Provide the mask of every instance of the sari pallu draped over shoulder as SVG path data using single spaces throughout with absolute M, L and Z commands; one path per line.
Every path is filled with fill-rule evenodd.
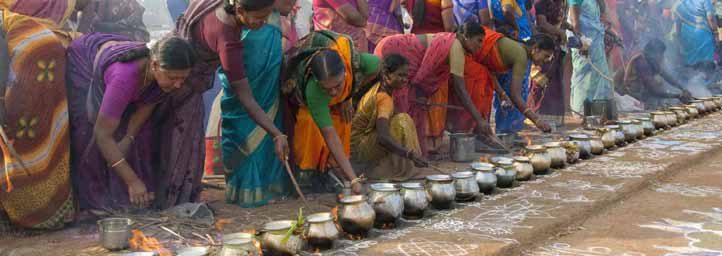
M 59 229 L 72 220 L 75 210 L 72 189 L 70 179 L 69 152 L 68 102 L 66 98 L 65 77 L 66 58 L 64 45 L 49 29 L 36 19 L 0 9 L 0 32 L 6 35 L 9 53 L 10 75 L 5 93 L 6 125 L 5 130 L 19 158 L 11 155 L 5 142 L 0 142 L 3 170 L 0 175 L 0 215 L 6 215 L 13 225 L 24 228 L 41 229 Z M 26 170 L 21 166 L 20 159 L 25 164 Z
M 448 61 L 450 49 L 456 38 L 455 33 L 435 33 L 433 38 L 428 42 L 428 46 L 424 46 L 415 34 L 396 35 L 385 38 L 380 42 L 375 51 L 375 55 L 382 57 L 394 53 L 404 56 L 409 61 L 408 72 L 410 85 L 393 92 L 394 106 L 397 112 L 410 114 L 416 124 L 417 130 L 423 153 L 426 155 L 425 138 L 439 136 L 443 131 L 446 120 L 446 108 L 436 108 L 429 110 L 424 106 L 416 102 L 417 97 L 426 97 L 432 103 L 446 104 L 448 100 L 448 84 L 450 77 L 450 67 Z
M 283 78 L 282 91 L 287 94 L 291 110 L 289 118 L 293 118 L 291 134 L 293 157 L 301 170 L 319 170 L 324 171 L 328 162 L 330 152 L 325 143 L 323 138 L 308 109 L 305 105 L 305 87 L 311 79 L 310 64 L 312 58 L 321 50 L 332 50 L 338 52 L 342 59 L 345 70 L 345 78 L 342 92 L 331 99 L 329 106 L 332 110 L 332 115 L 333 125 L 340 138 L 347 156 L 350 154 L 350 144 L 351 122 L 343 122 L 338 112 L 333 110 L 335 106 L 351 99 L 362 80 L 360 58 L 354 48 L 354 44 L 347 36 L 330 31 L 325 30 L 313 32 L 298 41 L 294 47 L 288 52 L 288 57 L 284 66 L 295 69 L 287 71 L 287 77 Z M 289 67 L 290 63 L 299 63 L 294 67 Z
M 55 25 L 61 28 L 64 26 L 70 16 L 74 13 L 77 0 L 4 0 L 0 2 L 0 8 L 4 8 L 16 13 L 50 21 Z

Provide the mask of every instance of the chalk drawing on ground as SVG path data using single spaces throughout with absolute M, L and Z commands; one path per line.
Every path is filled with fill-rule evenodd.
M 676 183 L 665 183 L 663 184 L 655 184 L 654 191 L 662 193 L 673 193 L 688 197 L 700 197 L 717 196 L 722 197 L 722 188 L 717 187 L 705 186 L 693 186 L 688 184 Z
M 650 224 L 640 225 L 640 227 L 653 229 L 682 235 L 688 242 L 687 246 L 656 245 L 653 247 L 670 252 L 664 255 L 667 256 L 706 255 L 710 256 L 722 255 L 722 209 L 717 208 L 713 208 L 712 211 L 706 212 L 702 211 L 686 210 L 682 212 L 699 217 L 703 217 L 705 221 L 683 221 L 668 219 L 663 219 Z
M 593 184 L 589 181 L 577 180 L 566 180 L 568 181 L 558 182 L 552 183 L 552 187 L 563 188 L 570 190 L 579 191 L 600 191 L 615 192 L 623 187 L 624 183 L 620 183 L 616 185 L 597 184 Z
M 590 256 L 645 256 L 645 254 L 640 252 L 624 251 L 620 251 L 605 247 L 596 246 L 577 248 L 571 246 L 571 245 L 563 243 L 556 243 L 546 246 L 540 247 L 532 251 L 527 251 L 522 255 L 529 256 L 575 256 L 579 255 Z
M 640 178 L 644 175 L 654 173 L 664 169 L 663 165 L 646 162 L 636 161 L 623 161 L 618 160 L 614 161 L 587 161 L 568 168 L 562 171 L 594 176 L 623 179 Z
M 400 243 L 395 250 L 386 252 L 386 254 L 397 254 L 405 256 L 455 256 L 472 255 L 470 251 L 476 250 L 480 246 L 473 244 L 456 244 L 444 241 L 433 241 L 425 239 L 412 239 L 408 242 Z

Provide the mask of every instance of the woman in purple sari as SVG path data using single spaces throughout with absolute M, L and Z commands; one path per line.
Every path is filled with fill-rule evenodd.
M 375 47 L 382 38 L 393 35 L 403 33 L 400 0 L 369 0 L 368 2 L 369 12 L 368 19 L 365 30 L 368 41 L 368 52 L 374 52 Z
M 151 118 L 157 104 L 163 100 L 168 93 L 179 88 L 188 76 L 195 61 L 195 56 L 192 46 L 186 41 L 178 37 L 163 38 L 149 50 L 143 42 L 134 42 L 123 36 L 110 34 L 91 33 L 75 40 L 68 49 L 67 81 L 71 130 L 71 162 L 80 208 L 96 215 L 108 210 L 133 206 L 145 207 L 154 199 L 155 183 L 158 178 L 153 153 L 154 138 L 161 134 Z

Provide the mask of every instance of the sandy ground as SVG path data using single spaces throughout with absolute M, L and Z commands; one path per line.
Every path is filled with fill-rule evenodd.
M 356 241 L 338 240 L 333 249 L 322 253 L 326 255 L 509 255 L 531 254 L 571 247 L 581 250 L 567 255 L 626 255 L 612 250 L 628 250 L 623 244 L 638 242 L 638 246 L 629 249 L 639 250 L 649 255 L 659 255 L 666 252 L 654 245 L 684 246 L 686 240 L 674 232 L 638 227 L 667 219 L 681 221 L 704 221 L 707 215 L 689 211 L 713 213 L 719 205 L 722 195 L 719 174 L 714 174 L 713 168 L 722 169 L 722 156 L 719 152 L 722 138 L 722 124 L 718 113 L 629 146 L 608 153 L 527 182 L 522 182 L 510 189 L 501 189 L 475 202 L 458 204 L 452 210 L 440 211 L 429 210 L 425 218 L 417 221 L 401 220 L 394 230 L 374 230 L 368 239 Z M 87 224 L 59 231 L 27 237 L 8 235 L 0 237 L 0 255 L 104 255 L 108 253 L 98 246 L 95 225 Z M 223 191 L 209 189 L 203 196 L 219 217 L 233 220 L 220 233 L 230 233 L 258 227 L 264 223 L 273 220 L 293 219 L 302 203 L 297 200 L 288 200 L 255 209 L 246 209 L 223 204 Z M 655 192 L 654 187 L 667 183 L 676 183 L 709 186 L 689 193 L 719 193 L 714 196 L 689 199 L 672 193 Z M 306 213 L 327 211 L 335 205 L 335 195 L 324 195 L 313 199 Z M 467 163 L 442 163 L 443 169 L 467 168 Z M 606 254 L 596 254 L 597 246 L 606 248 L 613 251 Z M 705 231 L 692 237 L 707 239 L 712 233 Z M 705 242 L 704 246 L 719 248 L 714 242 Z M 171 238 L 162 238 L 163 243 L 173 242 Z M 708 225 L 719 225 L 722 221 L 717 220 Z M 675 181 L 677 177 L 695 179 Z M 687 175 L 687 169 L 695 170 Z M 549 255 L 557 255 L 554 250 Z

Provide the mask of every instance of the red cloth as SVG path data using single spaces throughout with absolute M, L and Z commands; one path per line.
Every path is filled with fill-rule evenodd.
M 406 8 L 411 12 L 413 12 L 416 1 L 424 1 L 424 8 L 425 10 L 423 20 L 421 21 L 414 20 L 414 25 L 413 25 L 411 33 L 416 34 L 422 34 L 444 32 L 444 25 L 442 17 L 442 8 L 440 0 L 406 0 Z
M 504 37 L 504 35 L 500 33 L 494 31 L 487 27 L 484 27 L 485 31 L 485 36 L 481 47 L 478 51 L 473 54 L 473 58 L 476 62 L 481 64 L 485 66 L 488 70 L 496 74 L 507 72 L 509 68 L 505 66 L 501 58 L 500 54 L 496 45 L 497 41 Z
M 491 111 L 494 92 L 493 82 L 495 78 L 486 67 L 474 61 L 472 57 L 466 56 L 464 75 L 466 89 L 472 101 L 476 108 L 486 120 L 489 120 Z M 452 110 L 448 117 L 448 123 L 452 124 L 454 132 L 470 132 L 475 128 L 476 122 L 468 111 L 464 110 Z M 458 96 L 451 89 L 451 104 L 458 106 L 462 106 L 461 102 Z

